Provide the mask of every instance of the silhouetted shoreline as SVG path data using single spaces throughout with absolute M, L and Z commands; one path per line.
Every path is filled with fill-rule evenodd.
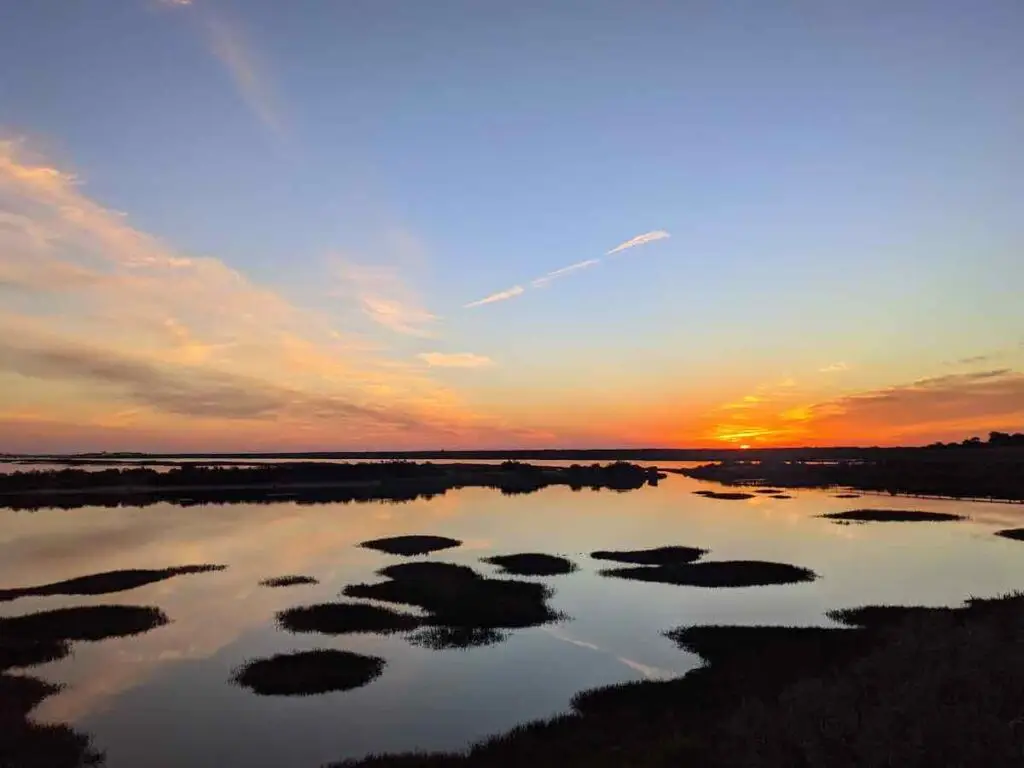
M 696 479 L 712 481 L 734 486 L 768 486 L 783 488 L 850 488 L 862 491 L 927 497 L 1024 502 L 1024 451 L 1016 448 L 983 448 L 979 449 L 921 449 L 910 457 L 875 459 L 863 458 L 828 463 L 776 459 L 723 461 L 692 468 L 669 470 Z
M 51 506 L 65 508 L 98 505 L 143 505 L 162 501 L 183 504 L 275 501 L 328 502 L 387 500 L 408 500 L 466 487 L 489 487 L 507 494 L 530 493 L 552 485 L 566 485 L 572 488 L 630 490 L 657 483 L 659 471 L 624 462 L 600 465 L 561 467 L 543 467 L 509 461 L 502 464 L 422 463 L 393 461 L 374 463 L 323 463 L 305 462 L 248 466 L 207 466 L 187 464 L 162 472 L 145 467 L 123 467 L 92 471 L 81 469 L 41 470 L 0 475 L 0 508 L 29 509 Z

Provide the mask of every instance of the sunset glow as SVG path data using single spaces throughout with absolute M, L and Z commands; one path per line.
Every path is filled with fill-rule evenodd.
M 674 39 L 642 9 L 594 45 L 554 9 L 533 9 L 543 35 L 520 38 L 476 8 L 458 33 L 417 10 L 418 22 L 371 51 L 358 29 L 384 10 L 327 4 L 285 28 L 274 3 L 237 4 L 234 12 L 195 2 L 116 4 L 117 41 L 66 32 L 90 26 L 87 4 L 68 10 L 60 24 L 34 3 L 18 4 L 2 42 L 0 71 L 37 73 L 5 90 L 0 180 L 0 452 L 103 450 L 188 451 L 637 446 L 695 447 L 921 443 L 1024 427 L 1024 274 L 1018 92 L 998 88 L 1002 72 L 1024 67 L 1021 48 L 1007 43 L 1002 66 L 966 34 L 934 33 L 959 50 L 919 62 L 876 24 L 801 20 L 751 38 L 753 24 L 692 33 L 681 9 Z M 651 59 L 611 54 L 616 34 L 649 41 Z M 800 82 L 791 116 L 779 116 L 778 82 Z M 853 65 L 852 28 L 871 42 L 872 58 Z M 538 74 L 569 60 L 581 62 L 561 80 Z M 469 38 L 478 61 L 446 58 Z M 45 62 L 32 41 L 55 40 Z M 60 91 L 59 109 L 40 94 Z

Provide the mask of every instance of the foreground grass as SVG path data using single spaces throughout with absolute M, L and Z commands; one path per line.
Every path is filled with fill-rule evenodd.
M 822 518 L 838 521 L 881 522 L 936 522 L 961 520 L 966 519 L 964 516 L 950 513 L 944 513 L 910 510 L 860 509 L 821 515 Z
M 763 586 L 814 581 L 816 573 L 808 569 L 788 564 L 764 561 L 707 561 L 689 564 L 672 564 L 649 567 L 645 566 L 605 569 L 599 572 L 605 576 L 629 579 L 638 581 L 713 588 Z
M 708 664 L 674 680 L 633 682 L 589 691 L 574 697 L 571 714 L 525 725 L 456 753 L 374 756 L 335 765 L 398 768 L 455 766 L 557 768 L 565 766 L 664 768 L 692 765 L 713 768 L 871 768 L 951 766 L 1021 766 L 1024 732 L 1020 726 L 1024 685 L 1024 596 L 1013 595 L 995 600 L 973 600 L 959 609 L 874 606 L 834 612 L 852 628 L 734 627 L 718 626 L 684 627 L 667 633 L 681 648 L 701 655 Z
M 221 565 L 202 564 L 181 566 L 161 569 L 131 569 L 105 572 L 78 577 L 45 585 L 0 590 L 0 602 L 14 600 L 29 596 L 75 595 L 93 595 L 114 593 L 132 589 L 181 575 L 194 574 L 224 570 L 227 566 Z
M 258 695 L 310 695 L 335 691 L 349 690 L 364 686 L 378 677 L 382 672 L 386 662 L 382 659 L 346 651 L 321 649 L 310 651 L 276 655 L 268 658 L 251 661 L 236 671 L 233 679 L 236 684 L 250 689 Z
M 483 558 L 482 561 L 501 567 L 503 572 L 512 575 L 543 576 L 567 574 L 577 570 L 576 565 L 566 558 L 540 553 L 519 553 L 521 554 L 501 555 Z
M 710 551 L 705 549 L 685 546 L 667 546 L 641 550 L 602 551 L 595 551 L 590 554 L 593 559 L 607 560 L 638 565 L 659 565 L 686 564 L 697 560 Z
M 441 536 L 425 535 L 405 535 L 378 539 L 362 542 L 359 546 L 395 555 L 410 556 L 419 556 L 446 549 L 460 546 L 463 542 L 459 540 Z

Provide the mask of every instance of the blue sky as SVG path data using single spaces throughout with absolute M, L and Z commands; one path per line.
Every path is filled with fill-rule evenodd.
M 1017 2 L 789 3 L 457 2 L 110 0 L 98 3 L 17 3 L 0 10 L 0 129 L 12 148 L 11 168 L 53 168 L 76 194 L 184 258 L 209 259 L 304 315 L 301 337 L 327 357 L 335 353 L 310 331 L 313 316 L 377 366 L 429 381 L 434 396 L 417 401 L 418 444 L 708 443 L 723 439 L 721 408 L 745 396 L 761 398 L 733 427 L 763 440 L 914 440 L 981 426 L 1024 427 L 1022 368 L 1024 256 L 1024 45 L 1024 8 Z M 20 362 L 2 373 L 19 393 L 41 378 L 58 393 L 118 408 L 119 419 L 31 438 L 55 447 L 119 441 L 150 446 L 182 444 L 170 416 L 210 419 L 210 413 L 181 413 L 138 397 L 128 384 Z M 127 297 L 207 342 L 203 359 L 179 371 L 172 352 L 149 361 L 169 376 L 256 375 L 255 361 L 221 353 L 245 346 L 241 328 L 213 343 L 218 328 L 156 292 Z M 954 374 L 958 407 L 894 429 L 883 419 L 858 432 L 857 397 Z M 60 326 L 62 346 L 98 343 L 89 312 L 60 294 L 8 278 L 0 303 L 9 321 Z M 353 388 L 339 369 L 301 387 L 387 412 L 395 392 Z M 266 443 L 284 414 L 231 421 L 240 443 Z M 39 191 L 17 188 L 2 201 L 21 223 L 38 214 Z M 1010 407 L 996 410 L 971 374 L 1000 371 Z M 61 410 L 23 397 L 8 416 L 24 427 Z M 796 407 L 850 414 L 843 424 L 779 418 Z M 60 260 L 87 261 L 82 235 L 61 230 Z M 328 447 L 336 431 L 306 415 L 309 447 Z M 370 447 L 404 435 L 359 428 L 345 440 Z M 531 280 L 590 258 L 603 260 L 537 289 Z M 614 245 L 655 230 L 672 236 L 601 258 Z M 155 353 L 142 337 L 119 340 L 118 359 Z M 513 298 L 467 309 L 464 305 L 516 286 L 526 289 Z M 19 246 L 6 254 L 12 274 L 37 253 Z M 442 399 L 454 412 L 439 427 L 428 414 Z

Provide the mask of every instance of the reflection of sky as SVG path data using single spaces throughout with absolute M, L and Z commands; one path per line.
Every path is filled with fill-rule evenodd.
M 821 623 L 826 609 L 872 602 L 950 604 L 972 595 L 991 595 L 1017 587 L 1024 545 L 990 535 L 993 530 L 1024 520 L 1022 506 L 880 497 L 839 500 L 824 492 L 796 491 L 791 501 L 760 497 L 740 503 L 693 496 L 703 484 L 673 475 L 658 487 L 623 494 L 551 488 L 529 496 L 506 497 L 487 489 L 470 489 L 410 504 L 170 506 L 4 514 L 0 538 L 0 587 L 43 583 L 104 570 L 211 562 L 228 564 L 225 572 L 184 576 L 123 593 L 95 597 L 26 599 L 0 605 L 6 616 L 67 604 L 154 604 L 166 611 L 173 622 L 140 637 L 76 644 L 72 658 L 38 668 L 42 677 L 70 684 L 36 711 L 40 719 L 72 721 L 95 735 L 111 766 L 310 765 L 371 750 L 454 747 L 522 721 L 563 711 L 575 691 L 607 683 L 684 672 L 698 662 L 659 634 L 674 626 L 704 623 Z M 287 606 L 333 598 L 347 582 L 373 580 L 372 571 L 397 559 L 353 546 L 368 538 L 411 533 L 450 535 L 468 543 L 436 558 L 471 564 L 490 554 L 533 550 L 565 554 L 582 566 L 579 572 L 546 580 L 557 589 L 552 605 L 572 618 L 561 625 L 514 632 L 508 642 L 485 649 L 439 652 L 413 647 L 399 637 L 324 638 L 283 633 L 273 626 L 273 613 Z M 707 590 L 602 578 L 586 553 L 594 549 L 649 547 L 669 543 L 711 548 L 710 559 L 763 558 L 811 567 L 824 577 L 815 583 L 734 590 Z M 313 647 L 340 647 L 382 655 L 389 661 L 382 678 L 356 691 L 297 699 L 262 698 L 226 684 L 233 668 L 250 657 Z M 970 514 L 970 523 L 835 525 L 815 515 L 860 506 L 949 510 Z M 288 573 L 313 574 L 320 585 L 276 590 L 257 587 L 259 579 Z

